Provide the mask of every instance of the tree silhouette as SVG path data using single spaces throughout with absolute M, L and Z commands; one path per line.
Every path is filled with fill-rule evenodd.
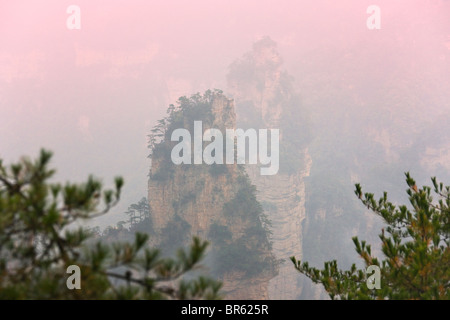
M 411 208 L 404 205 L 397 206 L 388 201 L 386 192 L 377 202 L 372 193 L 363 193 L 360 184 L 356 184 L 355 193 L 364 205 L 383 219 L 386 225 L 379 236 L 383 253 L 385 258 L 380 260 L 372 255 L 371 246 L 355 237 L 353 239 L 357 252 L 364 262 L 366 267 L 374 265 L 379 267 L 381 271 L 381 289 L 369 289 L 366 282 L 365 270 L 358 269 L 354 263 L 348 271 L 339 270 L 336 261 L 326 262 L 322 270 L 311 267 L 305 262 L 298 261 L 293 257 L 291 258 L 297 270 L 310 278 L 313 282 L 322 284 L 332 299 L 450 299 L 450 187 L 437 182 L 436 178 L 432 178 L 433 190 L 439 201 L 434 201 L 430 187 L 425 186 L 419 189 L 410 174 L 406 172 L 407 191 Z
M 64 185 L 48 182 L 55 171 L 47 168 L 52 155 L 49 151 L 42 150 L 38 159 L 34 161 L 25 158 L 17 163 L 5 167 L 0 159 L 0 299 L 194 299 L 203 298 L 212 299 L 219 298 L 220 283 L 204 277 L 199 277 L 188 280 L 181 279 L 184 274 L 197 267 L 205 252 L 207 243 L 195 238 L 188 250 L 180 250 L 175 259 L 161 258 L 159 250 L 149 247 L 147 234 L 136 233 L 134 243 L 116 243 L 108 246 L 100 241 L 88 246 L 85 241 L 93 234 L 85 227 L 73 228 L 72 223 L 104 214 L 119 201 L 123 181 L 121 177 L 115 179 L 115 188 L 103 190 L 100 182 L 91 176 L 86 183 L 78 184 L 68 183 Z M 66 284 L 67 277 L 66 268 L 75 264 L 81 269 L 81 290 L 69 290 Z M 149 213 L 143 198 L 136 207 L 142 218 Z M 114 279 L 123 280 L 121 284 L 114 284 Z

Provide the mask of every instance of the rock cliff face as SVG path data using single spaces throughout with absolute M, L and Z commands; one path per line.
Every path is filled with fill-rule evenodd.
M 293 267 L 289 260 L 290 256 L 302 257 L 302 222 L 305 218 L 305 178 L 309 176 L 312 162 L 305 139 L 308 134 L 307 121 L 306 117 L 299 116 L 302 112 L 298 97 L 294 93 L 289 75 L 282 71 L 282 61 L 276 49 L 276 43 L 267 38 L 255 43 L 253 50 L 232 65 L 228 77 L 228 89 L 235 100 L 238 117 L 238 127 L 280 128 L 280 171 L 274 176 L 261 176 L 257 167 L 248 165 L 246 169 L 252 182 L 258 188 L 257 198 L 262 204 L 266 214 L 272 225 L 272 234 L 271 238 L 276 258 L 284 260 L 280 265 L 278 275 L 269 281 L 269 299 L 296 299 L 301 293 L 302 287 L 300 275 Z
M 306 216 L 305 207 L 306 192 L 305 191 L 305 178 L 309 176 L 312 161 L 307 148 L 305 148 L 303 158 L 304 168 L 298 172 L 293 174 L 281 174 L 274 176 L 261 176 L 258 170 L 248 169 L 251 181 L 258 187 L 258 198 L 265 206 L 265 211 L 272 224 L 272 234 L 273 248 L 277 259 L 283 259 L 284 261 L 279 267 L 279 274 L 269 281 L 269 299 L 296 299 L 301 292 L 302 286 L 299 274 L 293 267 L 289 259 L 290 256 L 302 257 L 302 223 Z
M 235 164 L 212 165 L 172 164 L 170 158 L 170 151 L 176 142 L 170 142 L 170 133 L 175 127 L 171 124 L 191 130 L 193 120 L 203 120 L 203 130 L 214 127 L 224 132 L 226 128 L 235 128 L 236 120 L 233 101 L 220 94 L 207 94 L 202 97 L 194 97 L 187 101 L 182 102 L 179 111 L 174 111 L 165 127 L 163 140 L 153 147 L 151 172 L 148 187 L 148 198 L 152 213 L 152 219 L 156 235 L 156 245 L 173 250 L 181 245 L 187 245 L 194 235 L 210 241 L 210 248 L 205 261 L 211 275 L 223 280 L 223 289 L 227 299 L 268 299 L 268 281 L 277 273 L 262 213 L 254 195 L 254 191 L 242 167 Z
M 234 187 L 232 183 L 228 183 L 229 180 L 234 181 L 237 177 L 237 167 L 234 165 L 225 165 L 228 170 L 228 175 L 218 175 L 212 178 L 210 172 L 201 165 L 182 165 L 174 170 L 172 177 L 162 182 L 156 179 L 149 179 L 148 188 L 148 197 L 152 211 L 152 217 L 156 231 L 160 232 L 174 216 L 178 210 L 178 206 L 173 204 L 178 203 L 182 206 L 183 218 L 190 224 L 192 234 L 204 237 L 209 229 L 211 224 L 217 216 L 212 219 L 212 214 L 220 215 L 217 209 L 223 207 L 224 203 L 232 198 L 234 194 Z M 208 127 L 221 128 L 235 128 L 235 115 L 233 101 L 221 96 L 213 101 L 211 110 L 214 116 L 213 124 Z M 161 158 L 152 159 L 151 172 L 157 172 L 164 163 L 171 159 Z M 186 123 L 186 128 L 191 124 Z

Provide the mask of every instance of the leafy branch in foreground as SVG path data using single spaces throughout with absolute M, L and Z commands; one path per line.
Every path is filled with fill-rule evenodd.
M 382 250 L 385 257 L 382 261 L 372 255 L 371 246 L 355 237 L 353 239 L 357 252 L 364 262 L 366 267 L 372 265 L 379 266 L 381 273 L 381 289 L 371 289 L 367 287 L 365 270 L 358 269 L 354 263 L 349 270 L 343 271 L 338 269 L 336 261 L 325 262 L 324 269 L 311 268 L 307 262 L 302 262 L 291 257 L 296 269 L 314 282 L 322 285 L 332 299 L 450 299 L 450 252 L 449 248 L 450 232 L 450 187 L 437 182 L 436 178 L 432 178 L 433 190 L 438 199 L 437 203 L 433 201 L 432 188 L 425 186 L 418 190 L 415 180 L 406 172 L 407 193 L 412 210 L 405 205 L 397 206 L 388 201 L 386 192 L 377 202 L 371 193 L 363 193 L 360 185 L 356 184 L 355 193 L 364 205 L 383 219 L 386 225 L 379 236 Z
M 73 222 L 96 217 L 109 211 L 119 200 L 123 182 L 123 178 L 115 178 L 115 189 L 103 190 L 100 182 L 92 177 L 82 184 L 68 184 L 48 183 L 55 171 L 47 168 L 52 155 L 49 151 L 42 150 L 38 159 L 34 161 L 24 158 L 18 163 L 5 167 L 0 159 L 0 298 L 6 299 L 172 299 L 219 298 L 220 283 L 207 278 L 201 277 L 187 281 L 180 279 L 184 274 L 196 268 L 206 249 L 207 243 L 195 238 L 189 250 L 180 250 L 176 259 L 161 258 L 158 249 L 148 248 L 148 237 L 137 232 L 134 243 L 106 245 L 100 242 L 88 246 L 87 241 L 91 235 L 84 227 L 73 228 Z M 78 265 L 81 271 L 81 290 L 69 290 L 66 285 L 67 276 L 66 270 L 69 265 Z

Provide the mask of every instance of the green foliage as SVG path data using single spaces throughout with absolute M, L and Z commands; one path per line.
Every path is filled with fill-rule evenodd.
M 255 250 L 255 248 L 249 248 L 247 244 L 241 239 L 226 245 L 219 245 L 217 249 L 215 258 L 216 258 L 215 270 L 214 270 L 217 275 L 223 275 L 228 272 L 235 271 L 243 272 L 249 277 L 257 275 L 264 271 L 273 271 L 267 267 L 270 267 L 270 260 L 268 264 L 261 256 L 261 250 Z
M 227 243 L 231 241 L 232 239 L 232 234 L 228 226 L 221 225 L 217 223 L 213 223 L 210 228 L 210 230 L 208 236 L 209 238 L 214 240 L 214 242 L 219 243 Z
M 212 125 L 213 120 L 212 107 L 212 103 L 214 95 L 223 95 L 221 90 L 215 89 L 214 91 L 208 90 L 203 94 L 197 93 L 188 97 L 183 96 L 178 99 L 176 108 L 172 103 L 168 108 L 166 117 L 158 121 L 156 126 L 151 130 L 151 134 L 148 135 L 148 147 L 150 150 L 149 158 L 163 160 L 159 161 L 160 167 L 149 175 L 152 180 L 161 181 L 165 181 L 173 177 L 175 170 L 175 166 L 171 160 L 171 152 L 173 147 L 176 142 L 171 142 L 170 140 L 172 133 L 175 129 L 184 128 L 188 130 L 193 134 L 193 129 L 194 121 L 203 121 L 203 125 Z M 223 168 L 213 168 L 214 174 L 223 174 Z
M 190 191 L 182 195 L 179 200 L 175 201 L 173 201 L 172 205 L 174 209 L 174 211 L 176 215 L 176 219 L 180 218 L 177 214 L 183 206 L 185 206 L 190 202 L 195 202 L 199 188 L 196 188 L 197 191 Z
M 165 181 L 173 177 L 175 170 L 175 166 L 171 160 L 171 146 L 167 144 L 161 142 L 161 143 L 155 145 L 152 151 L 152 159 L 163 159 L 163 161 L 160 161 L 158 169 L 150 173 L 150 179 L 157 181 Z
M 216 178 L 220 176 L 226 177 L 229 183 L 235 184 L 234 197 L 223 205 L 223 215 L 227 221 L 222 225 L 217 223 L 212 225 L 207 236 L 213 247 L 214 265 L 213 269 L 216 276 L 222 276 L 227 272 L 235 270 L 242 271 L 249 275 L 255 275 L 264 271 L 275 271 L 275 260 L 270 253 L 271 244 L 268 238 L 270 234 L 268 226 L 270 225 L 261 207 L 256 198 L 256 188 L 251 184 L 243 166 L 237 165 L 239 174 L 235 182 L 226 165 L 181 165 L 176 168 L 183 172 L 190 172 L 184 176 L 193 176 L 198 177 L 195 183 L 195 191 L 184 190 L 172 203 L 174 211 L 174 217 L 161 232 L 160 246 L 164 251 L 171 252 L 176 247 L 182 246 L 188 238 L 192 227 L 183 218 L 183 209 L 187 203 L 195 202 L 198 193 L 203 191 L 205 177 Z M 197 94 L 193 95 L 189 98 L 181 97 L 178 101 L 178 107 L 171 105 L 167 111 L 168 116 L 158 123 L 152 132 L 160 136 L 150 136 L 149 145 L 153 159 L 158 159 L 158 167 L 151 175 L 152 180 L 162 181 L 171 177 L 173 167 L 168 150 L 175 144 L 170 141 L 172 131 L 179 128 L 184 128 L 193 133 L 193 127 L 194 121 L 203 121 L 205 127 L 212 126 L 214 120 L 212 112 L 212 102 L 215 95 L 222 95 L 221 91 L 217 90 L 213 91 L 208 90 L 203 95 Z M 238 239 L 233 239 L 233 235 L 229 228 L 233 224 L 239 222 L 249 226 Z M 212 201 L 223 203 L 223 189 L 217 185 L 213 188 Z M 177 178 L 184 182 L 182 176 L 177 174 Z M 170 166 L 169 170 L 164 166 Z
M 154 233 L 153 222 L 151 216 L 151 209 L 146 197 L 142 197 L 140 201 L 130 205 L 125 213 L 129 217 L 127 221 L 118 221 L 115 227 L 109 226 L 102 231 L 97 227 L 92 229 L 93 237 L 88 241 L 92 243 L 92 239 L 98 239 L 105 243 L 110 243 L 118 240 L 123 241 L 133 241 L 136 232 L 151 235 Z
M 270 252 L 272 247 L 269 238 L 271 232 L 269 228 L 270 224 L 261 207 L 256 198 L 256 187 L 250 183 L 248 176 L 244 175 L 237 178 L 237 183 L 235 197 L 228 202 L 224 204 L 223 211 L 224 216 L 233 221 L 240 219 L 244 223 L 249 225 L 239 237 L 233 239 L 232 234 L 228 226 L 218 224 L 214 223 L 211 227 L 208 237 L 211 241 L 213 246 L 215 259 L 214 272 L 217 276 L 223 276 L 226 272 L 237 271 L 242 272 L 251 277 L 263 272 L 276 273 L 277 262 Z
M 166 253 L 172 253 L 177 248 L 182 246 L 188 241 L 191 228 L 190 224 L 185 220 L 177 214 L 175 214 L 172 220 L 168 222 L 166 226 L 162 229 L 161 234 L 161 238 L 160 245 L 162 250 Z
M 179 280 L 185 273 L 194 269 L 202 258 L 208 244 L 195 238 L 189 250 L 179 250 L 176 258 L 161 258 L 159 250 L 149 247 L 147 235 L 136 233 L 133 243 L 118 243 L 109 245 L 99 242 L 89 246 L 86 241 L 94 234 L 85 228 L 76 228 L 70 225 L 81 220 L 91 218 L 105 213 L 118 202 L 123 182 L 121 178 L 115 178 L 115 188 L 103 190 L 100 182 L 92 177 L 82 184 L 68 184 L 48 183 L 55 171 L 47 168 L 52 154 L 43 150 L 36 162 L 26 158 L 15 164 L 5 167 L 0 159 L 0 299 L 169 299 L 219 298 L 220 283 L 204 278 L 197 278 L 187 281 Z M 66 285 L 67 277 L 66 268 L 71 265 L 78 265 L 81 270 L 81 290 L 69 290 Z M 123 280 L 123 285 L 113 285 L 113 279 Z M 123 269 L 123 273 L 114 270 Z
M 128 224 L 131 231 L 140 231 L 149 233 L 153 230 L 153 226 L 151 218 L 151 209 L 148 202 L 147 198 L 143 197 L 138 203 L 132 204 L 127 209 L 126 213 L 129 217 Z
M 215 262 L 214 271 L 216 275 L 221 276 L 228 272 L 233 271 L 243 272 L 250 277 L 265 271 L 272 271 L 275 266 L 272 257 L 268 255 L 264 259 L 264 250 L 267 245 L 266 233 L 261 233 L 257 227 L 250 227 L 245 230 L 244 235 L 237 240 L 233 241 L 231 232 L 228 226 L 221 225 L 217 223 L 213 223 L 210 229 L 208 236 L 211 240 L 215 249 L 214 254 Z M 261 242 L 254 243 L 259 240 Z
M 332 299 L 450 299 L 450 251 L 449 247 L 450 235 L 450 187 L 437 182 L 436 178 L 432 178 L 434 194 L 440 199 L 435 203 L 431 194 L 432 188 L 425 186 L 419 190 L 409 173 L 405 173 L 411 210 L 405 205 L 398 206 L 388 201 L 386 192 L 377 202 L 372 193 L 363 193 L 360 185 L 356 184 L 355 193 L 364 205 L 383 219 L 387 226 L 379 236 L 382 243 L 383 261 L 372 255 L 371 246 L 355 237 L 353 239 L 356 251 L 367 267 L 371 265 L 379 266 L 381 270 L 381 289 L 371 290 L 367 288 L 365 271 L 357 268 L 354 263 L 349 270 L 343 271 L 338 269 L 336 261 L 326 262 L 323 270 L 311 267 L 305 262 L 298 261 L 293 257 L 291 258 L 297 270 L 313 280 L 313 282 L 322 284 Z
M 239 217 L 244 220 L 257 221 L 259 216 L 263 214 L 262 208 L 260 204 L 256 198 L 256 187 L 250 183 L 248 176 L 240 176 L 237 181 L 235 197 L 224 205 L 223 211 L 225 216 L 232 217 Z

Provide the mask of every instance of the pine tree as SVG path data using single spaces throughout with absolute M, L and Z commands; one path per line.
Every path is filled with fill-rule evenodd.
M 130 230 L 141 230 L 140 226 L 145 229 L 141 231 L 145 231 L 148 233 L 152 231 L 152 223 L 150 215 L 150 207 L 148 201 L 146 197 L 142 197 L 140 201 L 136 203 L 130 205 L 125 213 L 129 216 L 128 223 Z
M 433 188 L 425 186 L 419 189 L 410 174 L 406 172 L 407 191 L 411 208 L 404 205 L 397 206 L 388 201 L 386 192 L 377 202 L 372 193 L 363 193 L 360 184 L 356 184 L 355 193 L 365 206 L 383 219 L 386 225 L 379 236 L 384 259 L 380 260 L 372 255 L 371 246 L 355 237 L 353 239 L 357 252 L 364 262 L 366 267 L 374 265 L 379 267 L 381 272 L 381 289 L 368 289 L 366 270 L 358 269 L 354 263 L 350 270 L 345 271 L 339 270 L 336 261 L 326 262 L 322 270 L 309 266 L 307 262 L 296 261 L 295 257 L 291 257 L 296 269 L 316 283 L 321 283 L 329 295 L 333 299 L 450 299 L 450 252 L 449 248 L 450 232 L 450 187 L 437 182 L 436 178 L 432 178 Z M 437 197 L 438 201 L 433 201 L 432 190 Z
M 48 182 L 55 171 L 48 168 L 52 153 L 42 150 L 39 158 L 35 161 L 24 158 L 18 163 L 5 167 L 0 159 L 0 299 L 191 299 L 204 298 L 211 299 L 220 298 L 219 292 L 221 284 L 208 278 L 200 277 L 186 281 L 182 279 L 184 274 L 197 267 L 204 254 L 207 244 L 195 237 L 188 251 L 180 249 L 175 259 L 161 258 L 159 250 L 148 246 L 147 235 L 136 233 L 134 243 L 120 243 L 109 245 L 99 242 L 88 246 L 85 241 L 92 235 L 86 227 L 73 228 L 74 222 L 95 217 L 108 212 L 119 200 L 123 182 L 122 178 L 115 178 L 115 188 L 103 190 L 100 182 L 92 177 L 82 184 L 68 183 L 64 185 Z M 68 277 L 67 268 L 72 265 L 80 266 L 81 276 L 81 289 L 69 290 L 66 283 Z

